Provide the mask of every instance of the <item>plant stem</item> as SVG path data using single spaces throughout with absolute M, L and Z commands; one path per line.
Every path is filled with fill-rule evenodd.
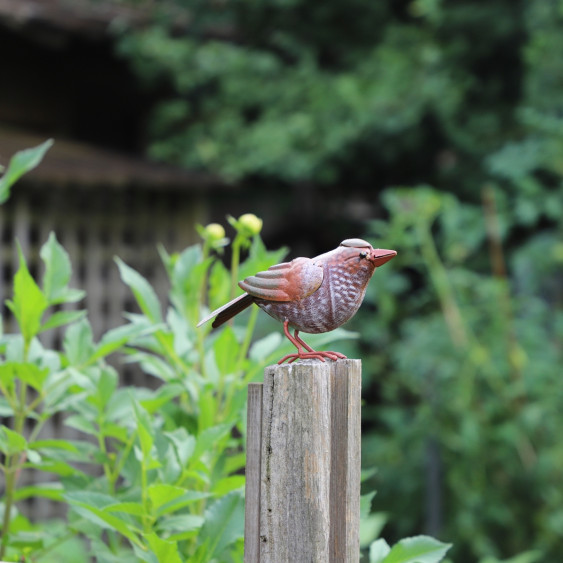
M 3 559 L 6 552 L 10 532 L 11 514 L 14 503 L 15 491 L 19 474 L 18 467 L 22 453 L 15 453 L 7 457 L 5 474 L 6 475 L 4 513 L 2 524 L 2 538 L 0 544 L 0 559 Z M 19 401 L 14 412 L 14 431 L 21 435 L 23 431 L 26 416 L 27 384 L 20 380 Z M 26 363 L 28 359 L 29 342 L 24 341 L 23 360 Z
M 99 431 L 97 437 L 98 441 L 98 445 L 102 453 L 105 460 L 109 459 L 105 441 L 105 438 L 102 431 L 103 423 L 103 417 L 101 416 L 98 422 Z M 103 466 L 104 474 L 110 488 L 110 493 L 114 494 L 111 469 L 107 461 L 103 461 Z
M 199 290 L 199 301 L 198 314 L 201 310 L 201 309 L 205 302 L 205 298 L 207 282 L 208 278 L 208 270 L 206 270 L 202 277 L 202 278 Z M 202 251 L 202 257 L 201 262 L 204 263 L 209 256 L 210 245 L 208 240 L 204 240 Z
M 438 296 L 443 314 L 450 331 L 450 335 L 454 344 L 457 347 L 466 347 L 468 343 L 468 338 L 466 328 L 460 311 L 446 270 L 440 258 L 436 248 L 429 224 L 422 220 L 417 223 L 417 230 L 420 238 L 421 253 L 427 265 L 429 274 Z
M 240 261 L 240 253 L 242 242 L 241 237 L 237 234 L 232 244 L 231 271 L 231 278 L 230 299 L 234 299 L 236 290 L 238 286 L 238 273 Z
M 114 467 L 112 472 L 110 472 L 110 476 L 112 485 L 112 488 L 115 487 L 115 483 L 117 480 L 133 446 L 138 433 L 134 432 L 130 437 L 123 450 L 122 450 L 117 462 Z
M 512 378 L 519 381 L 522 376 L 520 363 L 518 359 L 521 354 L 519 344 L 514 329 L 512 306 L 505 259 L 503 249 L 493 187 L 487 184 L 482 191 L 482 196 L 484 215 L 490 254 L 492 272 L 501 284 L 501 290 L 500 309 L 505 321 L 505 332 L 507 356 Z
M 8 541 L 10 523 L 10 519 L 14 496 L 15 483 L 14 458 L 18 458 L 18 454 L 13 454 L 7 460 L 5 473 L 6 477 L 5 488 L 6 486 L 6 499 L 4 505 L 4 514 L 2 524 L 2 541 L 0 547 L 0 558 L 3 559 L 5 554 Z
M 259 308 L 253 306 L 248 320 L 244 339 L 242 344 L 240 348 L 239 356 L 237 362 L 237 366 L 236 371 L 240 370 L 243 362 L 248 352 L 254 331 L 259 311 Z
M 151 530 L 151 519 L 149 515 L 149 502 L 148 491 L 147 472 L 146 459 L 143 453 L 143 458 L 141 464 L 141 493 L 143 509 L 142 524 L 143 522 L 143 531 L 148 534 Z

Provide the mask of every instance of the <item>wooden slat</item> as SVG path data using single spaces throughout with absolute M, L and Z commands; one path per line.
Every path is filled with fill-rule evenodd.
M 361 360 L 344 360 L 332 364 L 331 381 L 331 410 L 331 443 L 330 512 L 331 525 L 330 532 L 330 563 L 355 562 L 359 561 L 359 537 L 361 458 Z
M 260 491 L 261 469 L 262 425 L 262 409 L 263 383 L 250 383 L 248 389 L 247 432 L 246 459 L 246 467 L 245 474 L 246 478 L 245 495 L 245 550 L 244 559 L 245 563 L 260 563 L 260 548 L 259 544 L 260 528 Z

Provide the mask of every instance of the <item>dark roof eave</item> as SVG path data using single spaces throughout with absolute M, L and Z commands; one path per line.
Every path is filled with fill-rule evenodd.
M 84 144 L 66 140 L 57 140 L 47 153 L 41 164 L 26 176 L 27 180 L 56 187 L 72 186 L 93 187 L 103 187 L 117 189 L 131 187 L 149 189 L 171 189 L 191 191 L 233 189 L 235 184 L 227 182 L 219 176 L 203 172 L 186 170 L 178 167 L 152 162 L 144 159 L 124 155 Z M 36 134 L 0 127 L 0 163 L 6 165 L 11 157 L 18 151 L 36 146 L 46 139 Z

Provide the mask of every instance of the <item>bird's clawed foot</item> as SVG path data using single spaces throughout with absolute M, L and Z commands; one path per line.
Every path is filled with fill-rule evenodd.
M 324 362 L 326 358 L 335 361 L 339 359 L 347 359 L 345 355 L 338 352 L 330 351 L 315 351 L 298 336 L 298 330 L 295 330 L 293 337 L 289 332 L 288 328 L 289 324 L 287 320 L 284 323 L 284 332 L 286 336 L 297 348 L 297 353 L 289 354 L 278 361 L 278 365 L 288 361 L 289 364 L 299 359 L 317 359 Z
M 330 351 L 314 351 L 310 352 L 300 352 L 286 355 L 278 361 L 278 364 L 281 364 L 285 362 L 292 363 L 299 359 L 318 359 L 324 362 L 326 357 L 327 358 L 333 361 L 340 359 L 346 359 L 347 357 L 341 353 Z

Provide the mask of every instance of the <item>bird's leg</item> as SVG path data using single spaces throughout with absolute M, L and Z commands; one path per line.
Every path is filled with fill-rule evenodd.
M 305 342 L 297 335 L 299 335 L 299 331 L 297 330 L 294 331 L 294 336 L 295 340 L 301 344 L 308 352 L 317 352 L 313 349 Z
M 344 355 L 337 352 L 333 352 L 315 351 L 298 336 L 299 331 L 295 329 L 293 337 L 289 331 L 289 321 L 284 321 L 284 334 L 297 349 L 297 353 L 287 355 L 278 361 L 278 365 L 288 360 L 291 363 L 298 359 L 318 359 L 322 361 L 326 358 L 335 361 L 340 358 L 347 358 Z
M 348 359 L 345 355 L 341 353 L 333 351 L 322 351 L 318 352 L 313 349 L 305 342 L 298 336 L 300 331 L 295 330 L 294 334 L 294 338 L 305 348 L 310 352 L 316 354 L 321 354 L 326 357 L 332 360 L 343 359 Z

